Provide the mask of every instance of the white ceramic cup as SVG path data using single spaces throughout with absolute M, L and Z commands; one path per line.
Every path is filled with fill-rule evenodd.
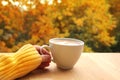
M 51 53 L 53 58 L 53 62 L 55 62 L 59 68 L 64 69 L 69 69 L 73 68 L 74 64 L 75 65 L 79 58 L 83 50 L 84 44 L 84 42 L 80 40 L 71 38 L 53 38 L 49 40 L 49 46 L 45 45 L 41 46 L 44 47 L 49 47 Z

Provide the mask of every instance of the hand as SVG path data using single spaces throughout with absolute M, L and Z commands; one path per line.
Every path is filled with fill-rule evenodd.
M 45 49 L 40 47 L 41 46 L 35 45 L 34 46 L 39 53 L 42 57 L 42 61 L 40 65 L 39 65 L 37 69 L 42 69 L 48 66 L 49 66 L 49 65 L 51 61 L 51 57 L 49 52 Z M 43 53 L 40 52 L 41 50 L 42 52 Z

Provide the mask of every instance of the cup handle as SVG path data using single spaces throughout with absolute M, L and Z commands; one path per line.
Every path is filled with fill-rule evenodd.
M 45 48 L 48 49 L 51 56 L 51 61 L 55 62 L 54 61 L 50 50 L 50 46 L 46 45 L 42 45 L 41 48 Z M 43 54 L 42 49 L 40 49 L 40 53 Z

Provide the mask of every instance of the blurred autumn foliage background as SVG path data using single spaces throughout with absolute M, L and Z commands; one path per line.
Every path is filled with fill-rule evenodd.
M 25 44 L 29 43 L 34 44 L 40 44 L 38 45 L 48 44 L 48 40 L 51 38 L 59 37 L 63 37 L 76 38 L 84 41 L 85 42 L 85 46 L 84 51 L 87 52 L 120 52 L 120 1 L 118 0 L 0 0 L 0 52 L 10 52 L 18 50 L 19 48 Z

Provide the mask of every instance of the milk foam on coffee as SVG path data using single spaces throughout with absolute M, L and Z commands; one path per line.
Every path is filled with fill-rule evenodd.
M 84 42 L 74 39 L 68 39 L 70 38 L 64 39 L 65 38 L 61 39 L 55 39 L 52 41 L 51 42 L 55 44 L 64 45 L 82 45 L 83 43 Z

